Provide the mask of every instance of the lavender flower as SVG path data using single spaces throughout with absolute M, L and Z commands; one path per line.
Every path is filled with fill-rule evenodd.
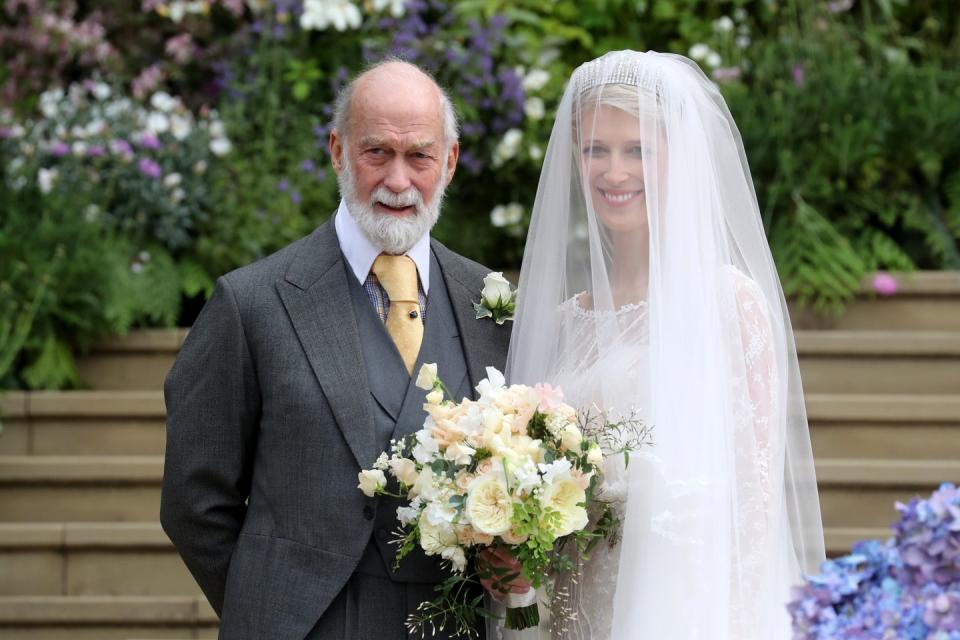
M 57 157 L 61 157 L 65 156 L 70 153 L 70 146 L 62 141 L 57 141 L 51 146 L 50 151 L 53 156 Z
M 147 133 L 139 135 L 138 142 L 142 148 L 150 150 L 158 150 L 162 149 L 162 143 L 155 135 Z
M 142 174 L 153 179 L 160 179 L 162 172 L 161 168 L 154 160 L 147 158 L 141 158 L 137 165 Z

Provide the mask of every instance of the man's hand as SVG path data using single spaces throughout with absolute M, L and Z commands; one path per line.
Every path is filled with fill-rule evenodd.
M 509 593 L 525 594 L 532 586 L 530 582 L 523 577 L 520 562 L 504 547 L 489 547 L 482 550 L 478 555 L 478 569 L 481 576 L 480 580 L 485 589 L 496 599 L 500 601 Z

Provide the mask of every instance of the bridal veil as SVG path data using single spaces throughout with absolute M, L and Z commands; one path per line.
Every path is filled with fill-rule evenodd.
M 770 640 L 790 637 L 786 608 L 789 586 L 816 569 L 824 554 L 817 490 L 795 345 L 784 297 L 764 232 L 739 132 L 717 88 L 693 62 L 675 54 L 612 52 L 577 68 L 565 90 L 545 156 L 523 260 L 516 318 L 506 370 L 511 383 L 559 382 L 569 401 L 584 408 L 592 403 L 612 412 L 637 412 L 653 429 L 653 445 L 633 454 L 629 466 L 610 471 L 624 482 L 623 533 L 608 574 L 579 583 L 571 605 L 581 621 L 555 627 L 553 637 L 658 640 Z

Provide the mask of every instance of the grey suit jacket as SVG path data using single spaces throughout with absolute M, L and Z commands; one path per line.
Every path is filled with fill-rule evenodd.
M 194 325 L 166 381 L 167 441 L 160 521 L 221 620 L 221 635 L 230 638 L 302 639 L 355 571 L 373 529 L 379 500 L 367 498 L 357 489 L 357 472 L 370 467 L 379 454 L 375 440 L 371 399 L 343 258 L 331 219 L 311 234 L 261 261 L 224 275 Z M 446 284 L 466 358 L 471 387 L 485 376 L 485 366 L 504 367 L 510 327 L 475 319 L 471 302 L 478 298 L 487 269 L 452 252 L 434 240 L 432 247 Z

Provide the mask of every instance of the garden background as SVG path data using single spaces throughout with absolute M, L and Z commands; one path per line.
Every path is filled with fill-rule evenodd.
M 245 0 L 180 1 L 148 0 L 3 0 L 0 23 L 0 388 L 68 388 L 82 386 L 72 356 L 104 336 L 139 327 L 189 326 L 218 275 L 259 258 L 307 233 L 330 215 L 339 199 L 326 151 L 332 99 L 347 78 L 388 53 L 428 67 L 451 92 L 462 120 L 461 164 L 434 235 L 454 249 L 496 268 L 518 269 L 541 158 L 565 81 L 578 64 L 613 49 L 666 50 L 691 56 L 719 84 L 741 129 L 770 242 L 788 295 L 823 312 L 837 312 L 851 299 L 864 275 L 874 270 L 960 269 L 960 5 L 950 0 L 720 0 L 462 0 Z

